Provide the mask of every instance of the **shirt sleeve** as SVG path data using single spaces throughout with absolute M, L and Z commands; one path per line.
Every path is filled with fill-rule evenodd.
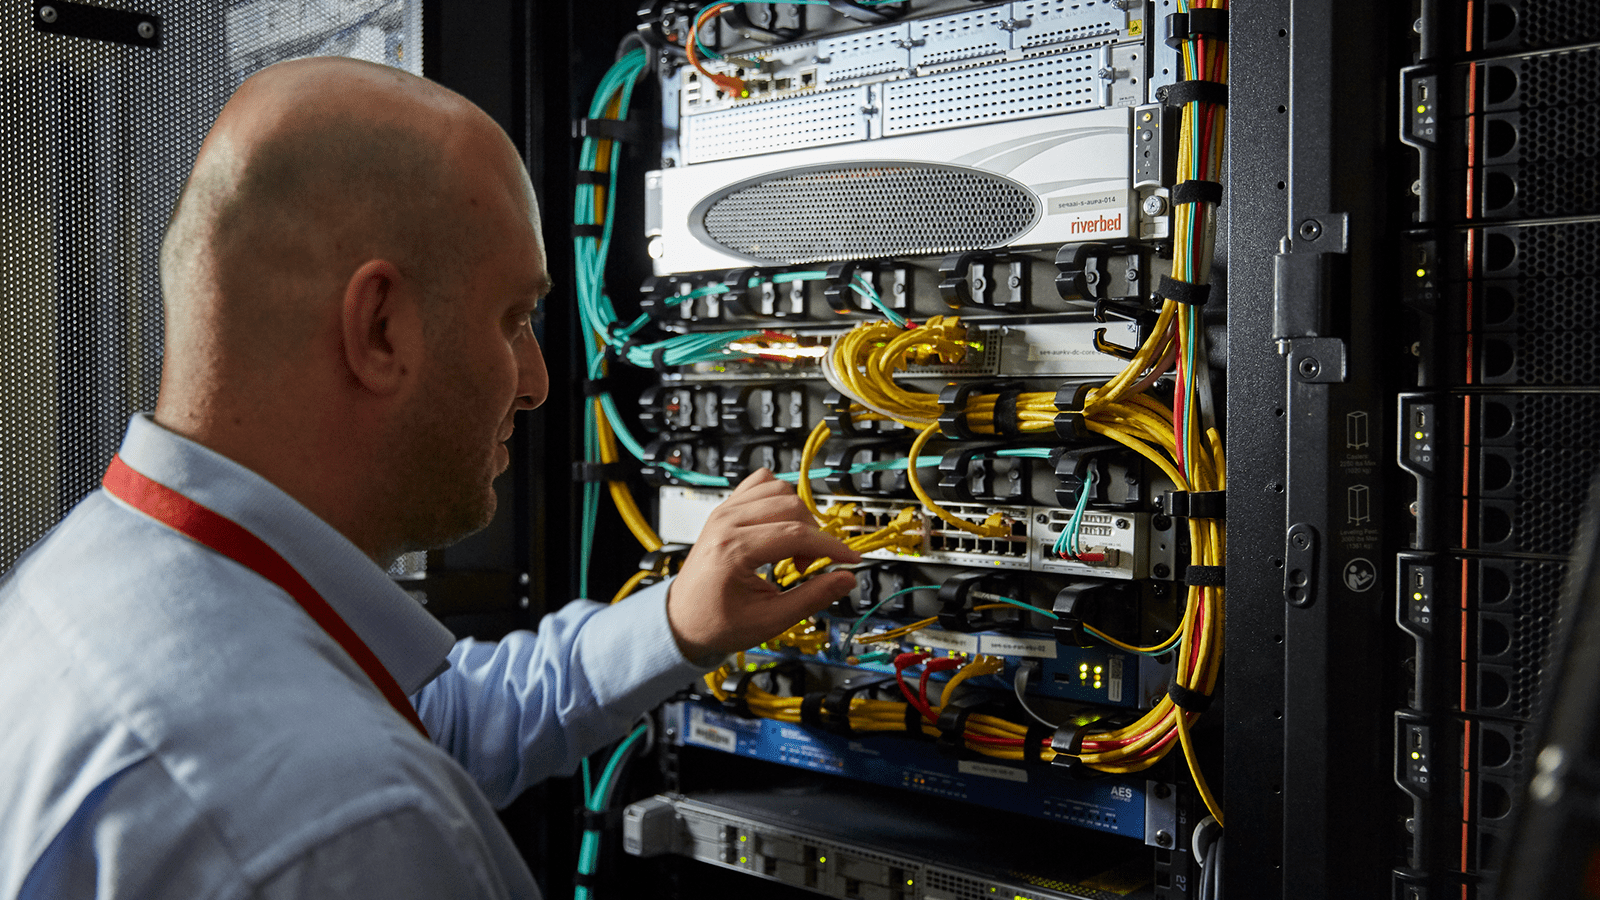
M 542 619 L 537 634 L 518 630 L 498 642 L 460 641 L 449 654 L 450 668 L 411 697 L 434 742 L 461 763 L 496 807 L 504 807 L 529 786 L 551 776 L 572 773 L 584 757 L 619 737 L 643 714 L 711 668 L 685 660 L 673 639 L 666 615 L 666 582 L 610 606 L 578 599 Z
M 354 900 L 507 900 L 513 893 L 495 869 L 485 848 L 471 840 L 465 829 L 451 827 L 435 816 L 410 808 L 364 822 L 327 838 L 277 871 L 251 893 L 253 900 L 309 900 L 313 898 L 339 897 Z

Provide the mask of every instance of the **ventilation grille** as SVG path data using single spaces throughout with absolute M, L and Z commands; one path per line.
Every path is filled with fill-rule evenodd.
M 888 136 L 1030 116 L 1060 113 L 1099 107 L 1098 51 L 1083 51 L 889 83 L 884 86 L 884 136 Z
M 1526 23 L 1523 30 L 1523 42 L 1530 48 L 1569 45 L 1600 40 L 1600 7 L 1592 3 L 1575 3 L 1568 0 L 1525 0 L 1522 4 L 1522 20 Z
M 1590 448 L 1596 445 L 1596 435 L 1600 435 L 1600 394 L 1586 393 L 1557 394 L 1514 394 L 1483 396 L 1478 423 L 1478 440 L 1487 445 L 1550 448 Z
M 1001 6 L 941 17 L 910 22 L 912 43 L 910 60 L 913 66 L 939 65 L 1005 53 L 1011 45 L 1011 35 L 998 26 L 1008 21 L 1007 7 Z
M 821 56 L 831 62 L 823 77 L 826 82 L 837 83 L 870 76 L 907 70 L 909 62 L 909 25 L 900 25 L 891 28 L 830 37 L 820 42 Z
M 13 4 L 0 27 L 0 52 L 12 70 L 0 87 L 0 198 L 5 248 L 0 260 L 0 504 L 0 573 L 95 488 L 133 412 L 154 408 L 160 374 L 163 323 L 156 261 L 163 229 L 202 138 L 232 90 L 256 68 L 296 55 L 343 54 L 420 69 L 421 0 L 353 3 L 303 0 L 288 14 L 282 3 L 203 0 L 146 0 L 137 7 L 166 22 L 160 48 L 135 47 L 34 30 L 30 4 Z M 124 9 L 127 3 L 92 3 Z
M 1600 40 L 1600 6 L 1568 0 L 1493 0 L 1483 5 L 1481 21 L 1482 45 L 1486 50 L 1531 50 L 1568 46 Z M 1471 6 L 1463 5 L 1464 9 L 1471 10 Z
M 858 88 L 818 93 L 688 117 L 683 120 L 681 145 L 687 164 L 836 143 L 868 139 L 868 117 L 862 112 L 869 104 L 866 90 Z
M 1481 383 L 1493 385 L 1552 386 L 1600 386 L 1600 331 L 1568 333 L 1535 332 L 1512 335 L 1490 335 L 1481 341 L 1479 376 Z
M 1116 34 L 1127 24 L 1127 13 L 1114 7 L 1109 0 L 1031 0 L 1013 4 L 1015 19 L 1028 21 L 1030 25 L 1017 31 L 1016 44 L 1019 48 L 1029 48 L 1052 44 L 1082 41 Z
M 1031 192 L 1009 180 L 969 170 L 914 164 L 853 164 L 821 167 L 782 174 L 730 192 L 699 210 L 691 220 L 703 223 L 704 238 L 730 252 L 756 261 L 793 263 L 939 253 L 1007 245 L 1028 231 L 1039 216 L 1039 203 Z
M 1483 282 L 1483 301 L 1480 305 L 1481 329 L 1489 331 L 1519 330 L 1534 331 L 1600 330 L 1600 304 L 1593 303 L 1586 294 L 1590 284 L 1586 279 L 1566 278 L 1526 279 L 1520 282 L 1491 279 Z

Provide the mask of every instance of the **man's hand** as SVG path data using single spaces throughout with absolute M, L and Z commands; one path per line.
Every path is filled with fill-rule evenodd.
M 668 621 L 684 657 L 694 660 L 753 647 L 845 595 L 856 583 L 849 572 L 823 573 L 787 591 L 755 574 L 758 567 L 793 556 L 802 571 L 813 560 L 824 557 L 849 564 L 862 558 L 840 541 L 821 532 L 793 489 L 764 468 L 747 477 L 711 515 L 670 589 L 667 604 Z

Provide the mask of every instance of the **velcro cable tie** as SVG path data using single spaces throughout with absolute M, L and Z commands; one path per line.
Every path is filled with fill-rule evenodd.
M 668 348 L 664 346 L 656 349 L 651 356 L 651 367 L 660 373 L 667 373 L 671 367 L 666 364 L 665 358 Z
M 1227 11 L 1223 8 L 1194 8 L 1185 13 L 1174 13 L 1167 16 L 1168 37 L 1164 41 L 1172 49 L 1180 49 L 1183 42 L 1199 38 L 1223 41 L 1228 41 L 1228 30 Z
M 580 169 L 575 172 L 575 184 L 580 185 L 603 186 L 609 187 L 612 173 Z
M 764 670 L 747 670 L 738 674 L 734 679 L 732 689 L 728 690 L 729 698 L 723 701 L 724 708 L 743 718 L 750 719 L 757 718 L 756 714 L 749 709 L 746 693 L 754 677 Z
M 1193 101 L 1227 106 L 1228 86 L 1224 83 L 1205 80 L 1188 80 L 1169 85 L 1160 90 L 1166 92 L 1162 96 L 1163 103 L 1170 107 L 1181 107 Z
M 572 882 L 574 887 L 581 887 L 593 890 L 599 886 L 600 878 L 597 873 L 593 873 L 578 871 L 573 873 Z
M 1052 760 L 1052 765 L 1070 769 L 1079 765 L 1080 761 L 1078 757 L 1082 750 L 1082 743 L 1090 723 L 1076 724 L 1069 722 L 1054 730 L 1051 739 L 1051 748 L 1056 754 Z
M 938 740 L 939 748 L 943 751 L 960 755 L 966 751 L 965 732 L 968 718 L 978 707 L 952 703 L 940 711 L 936 725 L 940 733 Z
M 1035 721 L 1028 729 L 1024 739 L 1023 756 L 1023 761 L 1028 764 L 1039 764 L 1042 760 L 1041 754 L 1044 746 L 1049 740 L 1053 734 L 1055 729 Z
M 908 703 L 905 708 L 904 725 L 906 733 L 912 736 L 920 737 L 924 734 L 922 726 L 925 718 L 916 706 Z
M 1226 517 L 1226 491 L 1219 490 L 1191 492 L 1175 491 L 1163 494 L 1160 499 L 1161 511 L 1168 516 L 1182 518 L 1212 518 L 1221 519 Z
M 603 832 L 614 828 L 621 821 L 621 812 L 619 807 L 605 810 L 593 810 L 583 807 L 578 810 L 578 818 L 582 830 Z
M 1168 687 L 1167 695 L 1175 705 L 1184 710 L 1197 713 L 1203 713 L 1210 709 L 1212 701 L 1212 696 L 1188 689 L 1175 682 Z
M 573 223 L 573 235 L 577 238 L 593 238 L 598 239 L 603 237 L 604 233 L 604 226 L 599 224 L 587 223 Z
M 823 692 L 812 692 L 804 695 L 800 708 L 800 719 L 802 724 L 814 728 L 822 728 L 826 726 L 823 714 L 823 705 L 827 695 Z
M 599 483 L 620 479 L 620 467 L 615 463 L 602 463 L 590 461 L 580 461 L 572 463 L 572 481 L 579 483 Z
M 1191 36 L 1224 41 L 1228 41 L 1228 10 L 1224 7 L 1205 7 L 1203 8 L 1191 8 L 1188 13 L 1188 32 Z
M 996 397 L 994 409 L 994 427 L 997 434 L 1009 437 L 1014 437 L 1020 434 L 1020 424 L 1017 411 L 1017 405 L 1021 390 L 1013 389 L 1000 392 Z
M 579 120 L 579 137 L 625 143 L 636 140 L 638 136 L 638 130 L 634 123 L 624 120 L 605 118 L 585 118 Z
M 1198 284 L 1175 279 L 1167 275 L 1161 275 L 1155 295 L 1182 304 L 1196 306 L 1204 305 L 1208 300 L 1211 287 L 1209 284 Z
M 1184 583 L 1191 587 L 1225 587 L 1225 566 L 1189 565 L 1185 570 Z
M 604 379 L 587 379 L 582 382 L 583 388 L 583 396 L 586 398 L 593 398 L 608 393 L 609 389 L 608 382 Z
M 1223 187 L 1219 182 L 1202 180 L 1187 180 L 1174 185 L 1170 191 L 1172 203 L 1178 205 L 1204 202 L 1221 204 L 1223 196 Z

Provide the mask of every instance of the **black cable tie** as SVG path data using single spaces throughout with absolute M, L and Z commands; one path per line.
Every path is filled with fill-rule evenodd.
M 1171 278 L 1167 275 L 1161 275 L 1154 294 L 1158 297 L 1172 300 L 1177 303 L 1194 306 L 1204 305 L 1208 300 L 1211 287 L 1209 284 L 1198 284 Z
M 623 143 L 634 142 L 638 137 L 638 127 L 631 121 L 607 118 L 584 118 L 579 120 L 579 137 Z
M 1186 180 L 1173 186 L 1170 192 L 1172 204 L 1177 205 L 1205 202 L 1220 205 L 1223 197 L 1223 187 L 1219 182 L 1202 180 Z
M 580 185 L 602 186 L 609 187 L 610 183 L 611 173 L 594 171 L 585 169 L 578 169 L 575 175 L 575 184 Z
M 1184 710 L 1196 713 L 1203 713 L 1210 709 L 1212 701 L 1212 696 L 1188 689 L 1174 681 L 1168 688 L 1167 695 L 1175 705 Z
M 832 730 L 848 736 L 856 734 L 849 722 L 849 710 L 857 694 L 880 686 L 895 679 L 893 674 L 859 674 L 848 678 L 828 693 L 822 703 L 821 711 L 824 724 Z
M 665 358 L 668 348 L 664 346 L 658 348 L 652 353 L 651 360 L 651 365 L 653 369 L 659 373 L 667 373 L 671 368 L 665 363 Z
M 800 706 L 800 720 L 803 725 L 814 728 L 825 728 L 827 723 L 824 718 L 823 711 L 824 703 L 827 696 L 824 692 L 805 693 Z
M 1178 518 L 1206 518 L 1221 519 L 1226 517 L 1225 491 L 1213 491 L 1191 492 L 1176 491 L 1164 493 L 1160 499 L 1161 511 L 1166 515 Z
M 1068 722 L 1054 730 L 1051 739 L 1051 748 L 1056 754 L 1052 760 L 1052 765 L 1070 769 L 1079 766 L 1080 760 L 1076 757 L 1081 753 L 1083 739 L 1090 723 L 1079 724 Z
M 580 829 L 586 831 L 608 831 L 617 827 L 621 821 L 621 809 L 616 807 L 604 810 L 593 810 L 581 806 L 577 812 Z
M 1185 570 L 1183 580 L 1186 585 L 1192 587 L 1225 587 L 1225 566 L 1215 566 L 1195 565 L 1191 564 Z
M 1205 80 L 1187 80 L 1163 87 L 1157 92 L 1164 104 L 1170 107 L 1181 107 L 1191 102 L 1209 103 L 1223 106 L 1227 106 L 1228 86 L 1224 83 Z
M 1197 8 L 1185 13 L 1170 14 L 1167 18 L 1168 36 L 1164 42 L 1173 49 L 1180 49 L 1183 42 L 1200 38 L 1224 41 L 1228 41 L 1228 30 L 1227 11 L 1223 8 Z
M 582 382 L 583 386 L 583 396 L 586 398 L 593 398 L 608 393 L 609 389 L 608 383 L 606 379 L 601 378 L 599 379 L 587 379 Z
M 1024 764 L 1036 765 L 1042 762 L 1042 751 L 1045 744 L 1051 737 L 1056 729 L 1039 722 L 1035 722 L 1030 725 L 1024 738 L 1023 755 Z
M 1205 7 L 1203 8 L 1190 8 L 1188 15 L 1188 28 L 1191 36 L 1224 41 L 1228 41 L 1228 10 L 1224 7 Z
M 722 701 L 723 708 L 742 718 L 751 719 L 757 718 L 756 714 L 750 710 L 747 699 L 745 695 L 753 679 L 761 670 L 747 670 L 738 674 L 734 679 L 733 689 L 727 692 L 730 696 Z
M 904 721 L 905 730 L 907 734 L 916 737 L 924 737 L 923 726 L 925 719 L 919 708 L 912 704 L 907 703 L 905 708 Z
M 616 463 L 602 463 L 590 461 L 580 461 L 572 463 L 572 481 L 579 483 L 600 483 L 621 479 L 621 467 Z
M 604 236 L 604 226 L 599 224 L 589 223 L 574 223 L 572 227 L 574 237 L 579 238 L 590 238 L 599 239 Z
M 572 875 L 572 883 L 574 887 L 582 887 L 590 889 L 592 891 L 599 887 L 600 881 L 600 876 L 596 873 L 577 871 Z
M 1017 412 L 1017 405 L 1021 390 L 1013 389 L 1000 392 L 996 398 L 994 408 L 994 426 L 997 433 L 1007 437 L 1017 437 L 1020 433 L 1020 424 Z
M 967 750 L 964 734 L 968 718 L 977 709 L 977 705 L 968 705 L 952 702 L 941 710 L 935 725 L 939 731 L 938 746 L 941 751 L 953 755 L 963 755 Z

